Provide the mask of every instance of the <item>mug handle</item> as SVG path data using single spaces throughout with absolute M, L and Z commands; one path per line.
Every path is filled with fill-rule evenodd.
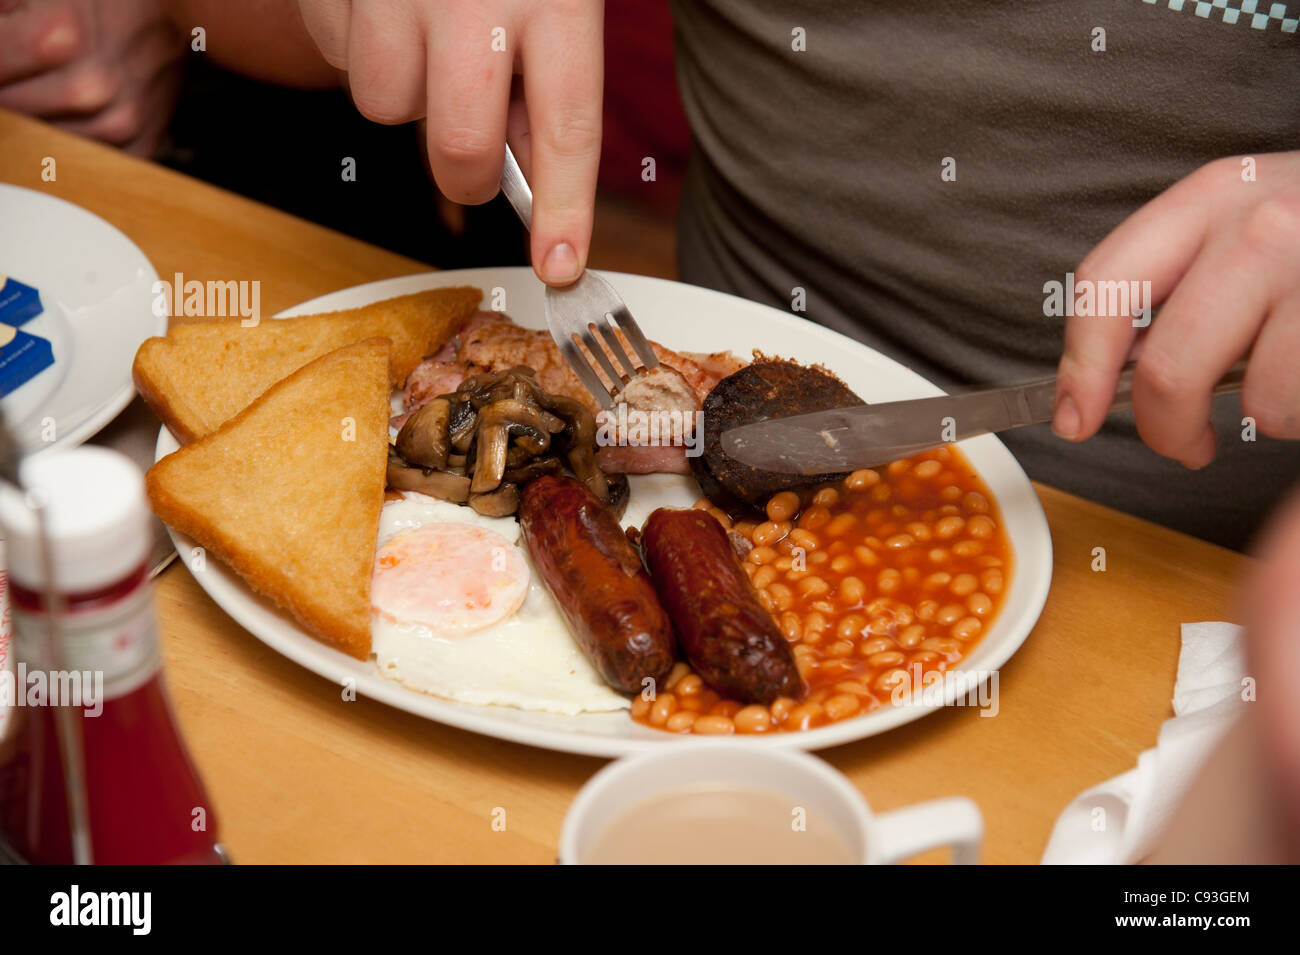
M 877 844 L 875 861 L 881 864 L 895 864 L 924 851 L 947 846 L 951 847 L 953 865 L 978 865 L 983 833 L 983 819 L 977 805 L 968 797 L 951 797 L 914 805 L 880 815 L 876 818 L 875 835 Z

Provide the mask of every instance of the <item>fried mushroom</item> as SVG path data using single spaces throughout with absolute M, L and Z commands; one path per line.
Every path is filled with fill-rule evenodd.
M 447 465 L 450 448 L 447 431 L 451 412 L 451 403 L 444 397 L 438 397 L 428 402 L 415 411 L 404 424 L 396 439 L 396 451 L 407 464 L 429 469 L 443 468 Z
M 511 482 L 503 482 L 495 490 L 485 493 L 470 493 L 468 500 L 469 506 L 481 515 L 491 517 L 505 517 L 517 512 L 519 501 L 519 487 Z
M 390 447 L 386 477 L 387 486 L 398 491 L 414 491 L 455 503 L 464 503 L 469 499 L 471 482 L 468 477 L 441 470 L 419 468 L 410 466 Z
M 608 478 L 595 463 L 595 420 L 588 407 L 574 399 L 544 392 L 531 369 L 522 366 L 468 377 L 455 392 L 435 398 L 408 417 L 389 455 L 389 486 L 399 490 L 415 490 L 458 503 L 468 503 L 476 512 L 491 516 L 515 514 L 522 485 L 543 474 L 563 473 L 566 466 L 600 499 L 621 515 L 629 494 L 626 477 Z

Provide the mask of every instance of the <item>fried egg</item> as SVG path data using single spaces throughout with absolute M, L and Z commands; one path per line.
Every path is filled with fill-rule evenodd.
M 479 705 L 493 704 L 568 715 L 625 709 L 630 702 L 602 680 L 574 641 L 555 600 L 530 563 L 516 519 L 483 517 L 470 508 L 408 491 L 401 498 L 384 503 L 371 594 L 373 647 L 380 673 L 410 688 L 450 700 Z

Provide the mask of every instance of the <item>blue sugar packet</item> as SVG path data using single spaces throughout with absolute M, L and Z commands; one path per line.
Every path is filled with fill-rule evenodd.
M 0 397 L 7 395 L 54 363 L 50 341 L 0 323 Z
M 20 326 L 42 312 L 43 308 L 37 290 L 14 279 L 0 275 L 0 322 L 16 327 Z

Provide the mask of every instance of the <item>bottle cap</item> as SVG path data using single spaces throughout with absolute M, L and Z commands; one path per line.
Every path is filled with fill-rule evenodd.
M 7 556 L 11 580 L 31 590 L 43 590 L 46 584 L 36 513 L 28 504 L 28 500 L 43 500 L 57 590 L 65 594 L 91 591 L 118 583 L 139 567 L 150 551 L 149 513 L 141 471 L 126 455 L 101 447 L 85 446 L 73 449 L 50 451 L 22 461 L 19 472 L 26 494 L 6 485 L 0 488 L 0 523 L 7 536 Z

